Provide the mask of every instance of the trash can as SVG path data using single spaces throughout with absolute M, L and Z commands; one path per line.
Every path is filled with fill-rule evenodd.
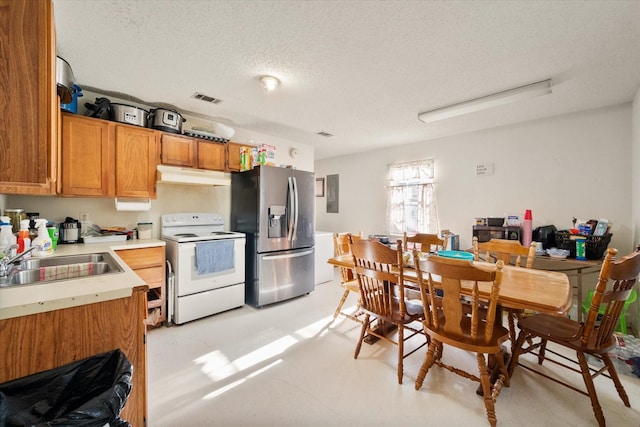
M 120 417 L 120 413 L 127 400 L 132 388 L 132 365 L 120 350 L 114 350 L 59 367 L 13 380 L 0 385 L 0 426 L 51 426 L 55 425 L 74 426 L 91 426 L 102 427 L 106 425 L 122 427 L 131 425 Z

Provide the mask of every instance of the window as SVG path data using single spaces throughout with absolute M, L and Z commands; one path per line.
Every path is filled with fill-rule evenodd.
M 387 190 L 388 199 L 387 212 L 387 227 L 389 235 L 400 235 L 404 233 L 423 233 L 440 234 L 434 183 L 434 159 L 389 165 L 389 172 Z

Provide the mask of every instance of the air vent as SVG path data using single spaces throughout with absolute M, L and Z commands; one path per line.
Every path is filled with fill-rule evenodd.
M 327 132 L 321 131 L 316 134 L 324 137 L 331 137 L 334 135 L 332 134 Z
M 196 92 L 192 97 L 200 100 L 214 104 L 218 104 L 224 101 L 221 100 L 207 95 L 206 95 L 199 93 Z

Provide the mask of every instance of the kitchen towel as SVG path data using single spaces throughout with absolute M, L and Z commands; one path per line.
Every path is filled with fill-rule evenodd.
M 196 243 L 195 251 L 196 265 L 197 271 L 199 275 L 219 272 L 232 269 L 234 268 L 234 241 L 229 239 L 222 240 Z
M 90 262 L 85 263 L 68 264 L 56 266 L 42 267 L 40 269 L 40 280 L 61 280 L 88 276 L 93 274 L 93 270 L 94 264 Z

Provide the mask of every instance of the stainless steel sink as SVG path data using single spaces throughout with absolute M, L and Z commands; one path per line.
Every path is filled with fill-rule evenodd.
M 119 273 L 124 271 L 107 251 L 102 253 L 95 253 L 44 258 L 34 258 L 21 261 L 19 265 L 15 265 L 10 271 L 9 276 L 0 278 L 0 286 L 13 286 L 63 281 L 84 278 L 90 276 Z

